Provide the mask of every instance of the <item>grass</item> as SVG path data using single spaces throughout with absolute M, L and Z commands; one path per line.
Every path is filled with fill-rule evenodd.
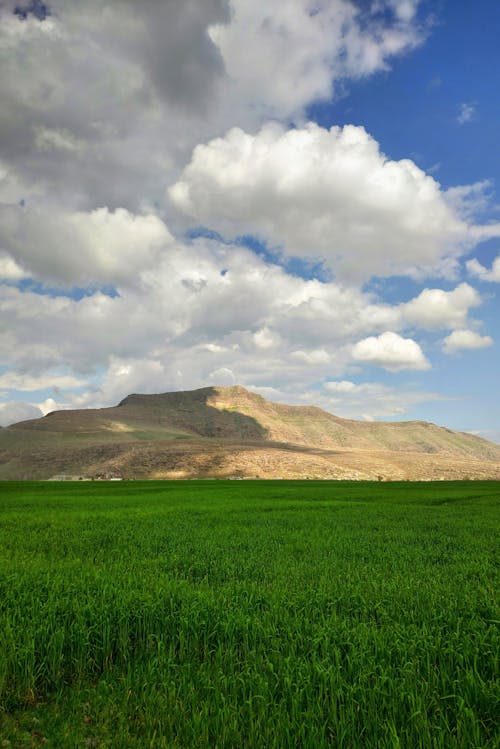
M 340 747 L 449 749 L 500 746 L 500 700 L 499 675 L 500 634 L 498 534 L 500 514 L 500 484 L 493 482 L 447 483 L 241 482 L 3 483 L 0 487 L 0 746 L 72 748 L 262 747 L 266 749 Z

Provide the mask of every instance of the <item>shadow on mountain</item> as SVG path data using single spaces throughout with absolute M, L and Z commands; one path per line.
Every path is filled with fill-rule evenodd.
M 209 404 L 208 399 L 217 397 L 219 391 L 210 387 L 194 391 L 165 393 L 157 395 L 132 394 L 123 399 L 115 410 L 126 416 L 135 420 L 139 419 L 152 426 L 174 429 L 202 437 L 235 440 L 247 440 L 266 441 L 270 438 L 268 431 L 256 419 L 241 412 L 236 406 L 229 409 L 219 409 Z
M 0 479 L 46 479 L 57 475 L 135 478 L 316 478 L 378 479 L 383 478 L 421 480 L 474 478 L 499 480 L 500 472 L 500 446 L 477 437 L 421 422 L 359 422 L 342 419 L 313 407 L 272 403 L 236 384 L 230 387 L 208 387 L 193 391 L 148 395 L 134 394 L 127 397 L 117 406 L 99 409 L 64 410 L 51 413 L 42 418 L 18 423 L 0 431 Z

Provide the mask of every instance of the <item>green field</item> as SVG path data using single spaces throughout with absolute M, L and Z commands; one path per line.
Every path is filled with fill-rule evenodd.
M 190 482 L 1 483 L 0 492 L 0 747 L 100 748 L 221 747 L 253 748 L 398 747 L 410 749 L 500 747 L 500 683 L 499 537 L 500 483 L 389 483 L 200 481 Z

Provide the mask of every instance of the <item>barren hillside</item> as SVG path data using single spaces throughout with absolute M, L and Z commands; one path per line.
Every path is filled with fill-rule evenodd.
M 90 478 L 109 477 L 134 478 L 247 477 L 387 479 L 500 478 L 500 446 L 477 437 L 424 422 L 361 422 L 337 417 L 314 406 L 291 406 L 270 402 L 240 386 L 205 388 L 193 391 L 167 393 L 156 395 L 129 395 L 115 408 L 56 411 L 43 418 L 21 422 L 0 431 L 0 479 L 47 479 L 59 474 L 84 476 Z

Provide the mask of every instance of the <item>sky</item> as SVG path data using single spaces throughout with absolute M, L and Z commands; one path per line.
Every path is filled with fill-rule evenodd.
M 131 392 L 151 393 L 237 383 L 278 402 L 317 405 L 340 416 L 369 420 L 426 420 L 500 441 L 498 321 L 500 270 L 500 71 L 498 45 L 500 5 L 494 0 L 373 0 L 228 0 L 140 1 L 0 0 L 0 426 L 60 409 L 111 406 Z

